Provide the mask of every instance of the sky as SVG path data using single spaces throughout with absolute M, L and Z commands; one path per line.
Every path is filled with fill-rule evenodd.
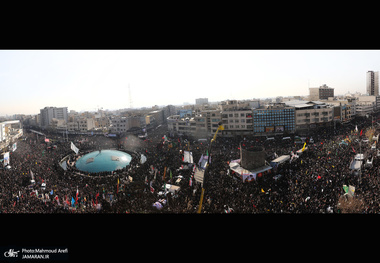
M 308 87 L 318 87 L 324 84 L 335 89 L 335 95 L 359 92 L 366 93 L 366 71 L 380 71 L 380 50 L 0 50 L 0 116 L 18 114 L 38 114 L 41 109 L 47 106 L 66 107 L 70 110 L 83 111 L 94 111 L 101 107 L 111 110 L 130 107 L 129 86 L 133 108 L 150 107 L 157 105 L 180 105 L 186 102 L 194 104 L 196 98 L 208 98 L 210 102 L 231 99 L 247 99 L 286 96 L 309 95 Z

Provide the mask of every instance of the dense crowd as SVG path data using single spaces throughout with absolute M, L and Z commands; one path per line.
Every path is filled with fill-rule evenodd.
M 52 142 L 46 143 L 44 136 L 26 131 L 23 137 L 17 141 L 17 148 L 13 153 L 10 149 L 10 169 L 0 169 L 0 213 L 195 213 L 198 209 L 201 192 L 201 184 L 194 181 L 192 169 L 183 162 L 184 151 L 188 150 L 192 152 L 195 165 L 207 151 L 210 142 L 201 141 L 188 137 L 168 136 L 167 130 L 163 127 L 149 133 L 147 138 L 140 139 L 131 134 L 120 138 L 109 138 L 97 136 L 69 135 L 69 140 L 65 141 L 57 134 L 46 134 Z M 263 137 L 250 136 L 229 138 L 219 137 L 212 143 L 211 155 L 212 159 L 207 175 L 203 202 L 202 213 L 337 213 L 342 212 L 339 204 L 344 193 L 343 185 L 355 185 L 354 197 L 362 203 L 357 213 L 378 213 L 380 209 L 378 158 L 375 151 L 370 149 L 370 143 L 361 143 L 361 150 L 367 156 L 374 156 L 373 167 L 363 170 L 360 177 L 351 173 L 349 166 L 355 154 L 359 152 L 361 136 L 358 134 L 372 125 L 368 119 L 362 118 L 355 123 L 311 130 L 307 134 L 307 138 L 313 138 L 313 143 L 308 141 L 307 148 L 300 157 L 280 165 L 269 174 L 251 182 L 244 182 L 229 170 L 229 161 L 240 158 L 240 143 L 263 147 L 267 155 L 268 162 L 278 156 L 299 150 L 303 144 L 295 144 L 293 140 L 282 140 L 282 136 L 270 141 Z M 66 172 L 58 163 L 65 156 L 70 155 L 69 162 L 75 161 L 75 154 L 71 149 L 71 140 L 80 150 L 81 154 L 97 149 L 124 149 L 138 153 L 126 168 L 117 171 L 108 176 L 104 174 L 85 174 L 69 166 Z M 180 191 L 173 194 L 159 195 L 164 184 L 175 184 L 181 174 L 183 180 L 179 183 Z M 163 208 L 159 210 L 152 205 L 159 200 L 165 200 Z M 138 157 L 142 153 L 148 158 L 142 165 Z M 345 138 L 350 138 L 348 145 L 339 143 Z M 272 178 L 278 174 L 283 175 L 278 179 Z M 36 183 L 31 183 L 32 175 Z M 354 132 L 356 125 L 359 132 Z

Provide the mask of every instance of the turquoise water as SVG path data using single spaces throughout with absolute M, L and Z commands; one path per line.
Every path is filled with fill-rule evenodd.
M 101 152 L 97 151 L 89 153 L 77 160 L 76 165 L 77 169 L 86 172 L 94 172 L 92 173 L 101 172 L 108 171 L 108 172 L 124 168 L 129 164 L 133 157 L 127 153 L 115 150 L 102 150 Z

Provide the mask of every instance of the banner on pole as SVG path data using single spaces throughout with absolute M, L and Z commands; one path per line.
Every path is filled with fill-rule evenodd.
M 184 151 L 184 162 L 193 163 L 193 157 L 192 152 L 186 151 Z
M 71 144 L 71 149 L 77 154 L 78 154 L 79 150 L 73 143 L 72 141 Z

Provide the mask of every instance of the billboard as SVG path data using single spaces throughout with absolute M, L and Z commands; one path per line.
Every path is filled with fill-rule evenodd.
M 274 127 L 272 126 L 268 126 L 270 127 L 265 127 L 265 132 L 274 132 Z
M 283 132 L 284 130 L 284 126 L 283 125 L 281 126 L 276 126 L 275 129 L 276 132 Z

